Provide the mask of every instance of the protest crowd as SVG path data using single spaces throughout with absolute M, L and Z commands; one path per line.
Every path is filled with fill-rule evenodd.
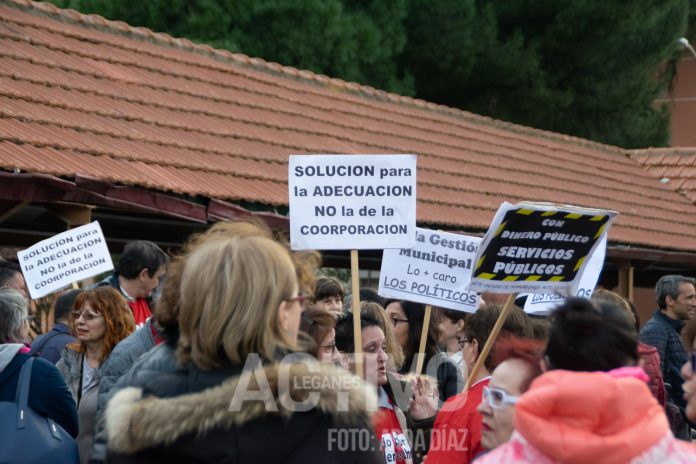
M 431 314 L 422 303 L 382 296 L 372 288 L 361 288 L 358 297 L 338 279 L 321 274 L 319 253 L 293 250 L 260 222 L 221 222 L 194 236 L 173 256 L 146 240 L 127 244 L 112 274 L 81 289 L 61 290 L 53 296 L 53 328 L 30 339 L 31 300 L 20 266 L 8 260 L 0 264 L 0 405 L 25 398 L 27 408 L 63 435 L 51 462 L 110 463 L 206 462 L 251 463 L 573 463 L 696 463 L 696 447 L 691 443 L 696 414 L 696 326 L 683 327 L 696 313 L 696 288 L 693 278 L 666 274 L 655 284 L 656 308 L 650 320 L 640 321 L 631 301 L 606 289 L 597 289 L 587 298 L 566 298 L 547 316 L 526 314 L 519 299 L 504 315 L 499 295 L 482 294 L 473 312 L 434 307 Z M 33 446 L 18 447 L 5 429 L 0 437 L 0 462 L 33 462 Z M 495 338 L 488 352 L 483 349 L 493 332 Z M 19 394 L 28 378 L 28 393 Z

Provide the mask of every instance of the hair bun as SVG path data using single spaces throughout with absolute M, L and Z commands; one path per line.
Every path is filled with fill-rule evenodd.
M 568 337 L 569 341 L 578 336 L 586 336 L 594 332 L 603 322 L 602 314 L 598 307 L 593 304 L 590 300 L 582 298 L 577 298 L 573 297 L 566 300 L 565 304 L 562 305 L 562 309 L 555 312 L 554 317 L 558 324 L 557 327 L 563 330 Z
M 637 335 L 621 310 L 611 305 L 597 304 L 587 299 L 574 297 L 565 301 L 551 316 L 552 323 L 546 350 L 550 366 L 554 369 L 563 369 L 575 371 L 607 371 L 637 362 Z

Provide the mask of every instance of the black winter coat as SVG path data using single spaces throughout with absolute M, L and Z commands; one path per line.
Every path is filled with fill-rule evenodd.
M 109 463 L 180 463 L 193 462 L 262 464 L 267 463 L 309 464 L 316 463 L 379 463 L 383 461 L 371 427 L 370 416 L 376 409 L 376 395 L 373 388 L 341 369 L 332 366 L 315 364 L 310 372 L 306 364 L 293 364 L 284 372 L 281 364 L 271 364 L 253 372 L 229 366 L 214 372 L 200 371 L 194 367 L 182 368 L 176 372 L 159 376 L 143 388 L 125 388 L 115 395 L 107 407 L 106 421 L 109 449 Z M 307 400 L 317 406 L 304 411 L 289 404 L 286 394 L 296 402 Z
M 639 339 L 644 343 L 656 348 L 660 358 L 660 362 L 668 400 L 677 405 L 681 411 L 685 412 L 686 402 L 682 386 L 684 381 L 681 375 L 681 369 L 688 357 L 680 335 L 684 322 L 672 319 L 658 309 L 641 329 Z

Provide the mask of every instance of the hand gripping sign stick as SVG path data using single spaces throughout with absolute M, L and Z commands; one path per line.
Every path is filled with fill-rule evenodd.
M 431 305 L 427 304 L 425 307 L 424 319 L 420 341 L 419 350 L 417 354 L 417 363 L 416 376 L 421 374 L 425 358 L 425 347 L 427 340 L 427 335 L 428 333 L 431 315 Z
M 355 375 L 364 379 L 362 361 L 362 348 L 360 308 L 359 276 L 358 255 L 358 249 L 353 249 L 350 251 L 351 261 L 352 304 L 353 320 L 354 332 L 354 336 Z
M 478 358 L 469 375 L 465 386 L 464 391 L 469 389 L 486 359 L 511 310 L 517 295 L 515 292 L 508 295 L 503 308 L 483 348 L 480 352 Z

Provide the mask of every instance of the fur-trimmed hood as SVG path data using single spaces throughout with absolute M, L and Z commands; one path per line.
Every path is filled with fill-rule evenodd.
M 106 410 L 106 426 L 110 451 L 122 454 L 134 454 L 150 448 L 167 448 L 182 440 L 204 440 L 208 433 L 257 426 L 272 417 L 286 425 L 299 415 L 319 416 L 332 427 L 368 427 L 371 414 L 377 410 L 377 396 L 374 389 L 346 371 L 331 365 L 307 362 L 273 364 L 254 370 L 247 370 L 217 386 L 203 391 L 170 398 L 160 398 L 144 395 L 141 388 L 128 388 L 121 391 L 111 399 Z M 236 446 L 232 435 L 228 434 L 230 446 Z M 235 450 L 234 455 L 242 454 Z

